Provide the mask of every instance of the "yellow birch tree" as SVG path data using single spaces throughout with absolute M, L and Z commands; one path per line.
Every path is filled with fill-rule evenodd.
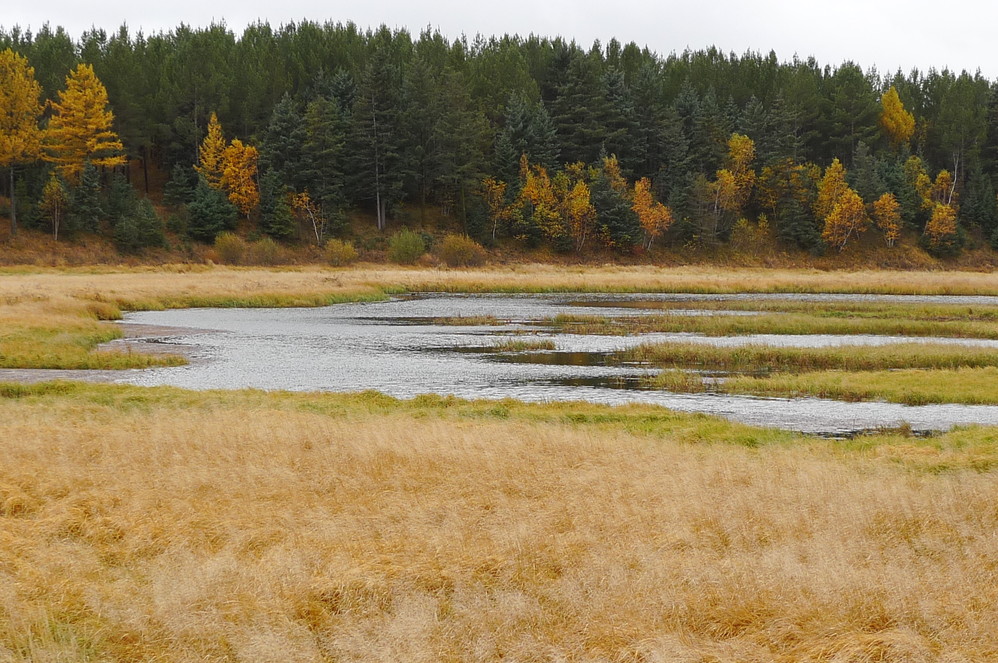
M 671 209 L 654 199 L 651 189 L 651 181 L 647 178 L 640 178 L 634 185 L 632 208 L 637 215 L 645 236 L 644 249 L 650 249 L 653 241 L 667 231 L 674 221 Z
M 8 49 L 0 52 L 0 167 L 9 168 L 10 186 L 10 209 L 11 235 L 16 235 L 17 229 L 15 190 L 15 166 L 36 161 L 41 157 L 41 143 L 42 133 L 37 122 L 44 108 L 40 102 L 41 87 L 34 77 L 34 70 L 25 58 Z
M 873 215 L 877 225 L 883 231 L 885 241 L 888 247 L 893 247 L 900 236 L 900 205 L 893 193 L 885 193 L 873 203 Z
M 817 196 L 814 205 L 814 213 L 819 220 L 823 221 L 827 218 L 839 201 L 849 188 L 845 178 L 846 172 L 844 167 L 836 157 L 827 168 L 818 186 Z
M 852 189 L 848 187 L 841 195 L 832 210 L 825 219 L 825 224 L 822 236 L 823 240 L 829 245 L 837 248 L 841 252 L 845 247 L 850 239 L 866 230 L 870 221 L 864 204 L 860 196 Z
M 66 78 L 66 89 L 59 93 L 59 101 L 52 103 L 53 114 L 44 137 L 45 158 L 55 164 L 60 174 L 67 180 L 76 183 L 87 161 L 98 167 L 112 167 L 126 163 L 122 144 L 112 127 L 114 116 L 108 106 L 108 99 L 105 87 L 96 76 L 92 66 L 80 63 Z
M 942 253 L 953 246 L 958 238 L 957 221 L 957 211 L 953 206 L 942 203 L 935 203 L 930 220 L 926 224 L 923 232 L 929 250 L 936 253 Z

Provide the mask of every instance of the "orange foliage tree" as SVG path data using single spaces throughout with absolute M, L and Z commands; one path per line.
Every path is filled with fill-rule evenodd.
M 226 191 L 229 201 L 239 209 L 242 214 L 248 215 L 258 206 L 260 197 L 256 181 L 258 154 L 256 147 L 244 145 L 240 140 L 236 139 L 223 152 L 223 170 L 220 182 L 221 188 Z

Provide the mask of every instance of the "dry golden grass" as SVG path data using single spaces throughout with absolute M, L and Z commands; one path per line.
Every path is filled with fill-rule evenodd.
M 873 438 L 846 444 L 759 432 L 706 418 L 635 407 L 615 410 L 581 405 L 466 404 L 443 398 L 402 404 L 380 396 L 318 396 L 238 392 L 229 394 L 78 386 L 5 389 L 0 408 L 0 661 L 148 660 L 167 661 L 905 661 L 986 661 L 998 658 L 998 486 L 994 472 L 973 463 L 979 454 L 994 458 L 995 438 L 984 430 L 928 440 Z M 751 439 L 764 445 L 758 449 L 725 442 Z M 696 443 L 696 430 L 716 443 Z
M 430 269 L 365 264 L 337 269 L 314 267 L 276 269 L 216 267 L 193 265 L 123 268 L 94 267 L 84 270 L 9 269 L 0 273 L 0 298 L 26 294 L 46 296 L 57 294 L 86 298 L 97 296 L 129 306 L 169 306 L 211 299 L 236 299 L 252 294 L 316 296 L 387 290 L 487 291 L 670 292 L 823 292 L 938 294 L 998 294 L 998 274 L 977 272 L 855 271 L 832 271 L 775 269 L 729 269 L 705 267 L 602 266 L 570 267 L 538 264 L 468 269 Z

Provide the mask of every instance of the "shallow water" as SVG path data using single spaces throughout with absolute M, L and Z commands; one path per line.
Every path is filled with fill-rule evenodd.
M 607 306 L 612 303 L 660 298 L 644 295 L 434 295 L 316 308 L 266 309 L 187 309 L 127 314 L 124 325 L 163 325 L 172 328 L 162 334 L 151 333 L 146 341 L 190 347 L 191 363 L 186 366 L 127 372 L 116 381 L 142 385 L 171 385 L 195 389 L 255 387 L 274 390 L 346 392 L 371 389 L 404 398 L 424 393 L 452 394 L 466 398 L 514 398 L 527 401 L 580 400 L 611 404 L 636 402 L 656 404 L 682 411 L 708 413 L 751 424 L 826 434 L 846 434 L 860 430 L 909 424 L 916 430 L 942 430 L 956 425 L 978 423 L 998 425 L 998 407 L 950 405 L 912 407 L 885 403 L 848 403 L 816 399 L 768 399 L 717 394 L 682 394 L 638 389 L 640 377 L 656 372 L 640 366 L 604 365 L 600 357 L 648 341 L 683 340 L 717 344 L 760 343 L 792 345 L 881 344 L 903 341 L 950 342 L 998 347 L 998 341 L 861 336 L 752 336 L 732 338 L 709 338 L 688 334 L 647 334 L 633 337 L 539 333 L 535 321 L 563 313 L 586 314 L 588 302 L 594 314 L 609 316 L 644 315 L 641 309 Z M 479 351 L 516 333 L 526 333 L 525 339 L 552 339 L 557 351 L 524 353 L 526 361 Z M 502 324 L 479 326 L 451 326 L 431 324 L 435 318 L 493 316 Z M 967 298 L 919 298 L 899 301 L 949 303 Z

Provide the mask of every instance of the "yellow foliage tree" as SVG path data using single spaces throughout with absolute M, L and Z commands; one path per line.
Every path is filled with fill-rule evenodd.
M 815 216 L 820 220 L 824 221 L 830 214 L 841 198 L 849 188 L 845 178 L 846 170 L 837 157 L 826 169 L 819 185 L 814 207 Z
M 323 215 L 321 209 L 317 203 L 311 199 L 307 190 L 296 194 L 291 197 L 291 205 L 293 214 L 300 225 L 311 226 L 318 246 L 323 244 L 327 221 Z
M 223 154 L 223 169 L 220 184 L 222 189 L 227 193 L 229 201 L 239 209 L 242 214 L 248 215 L 259 205 L 259 192 L 255 177 L 257 172 L 258 152 L 255 147 L 245 145 L 236 138 L 225 150 Z
M 551 180 L 545 168 L 539 165 L 529 165 L 525 155 L 521 159 L 521 179 L 523 183 L 519 198 L 519 203 L 529 205 L 534 223 L 549 239 L 557 239 L 564 236 L 565 230 L 559 208 L 559 202 Z
M 69 202 L 68 194 L 62 182 L 54 171 L 43 189 L 39 206 L 41 210 L 49 219 L 52 225 L 53 239 L 58 240 L 60 225 L 66 208 Z
M 635 182 L 632 200 L 632 208 L 637 215 L 645 236 L 644 248 L 649 250 L 655 239 L 668 230 L 674 220 L 671 210 L 660 202 L 655 201 L 651 189 L 651 181 L 647 178 L 642 178 Z
M 11 235 L 17 234 L 16 204 L 14 179 L 16 165 L 30 163 L 40 158 L 42 133 L 37 122 L 44 108 L 40 101 L 41 87 L 34 77 L 34 70 L 28 63 L 27 59 L 15 53 L 9 48 L 0 53 L 0 167 L 9 168 L 11 213 Z
M 596 218 L 596 211 L 591 202 L 591 193 L 587 184 L 580 180 L 567 190 L 561 205 L 562 216 L 566 222 L 577 252 L 581 251 L 589 235 L 595 226 Z
M 929 249 L 933 251 L 941 251 L 953 244 L 957 238 L 957 212 L 953 206 L 941 203 L 936 203 L 931 217 L 924 229 L 924 234 Z
M 755 156 L 754 142 L 746 136 L 734 133 L 728 141 L 728 155 L 725 161 L 725 168 L 717 171 L 715 181 L 710 184 L 710 193 L 712 197 L 710 208 L 712 213 L 708 217 L 714 225 L 704 230 L 715 239 L 721 231 L 722 216 L 731 221 L 737 216 L 748 201 L 755 183 L 755 171 L 750 168 Z
M 493 225 L 492 232 L 492 238 L 495 239 L 497 234 L 498 228 L 500 223 L 508 218 L 508 211 L 505 202 L 505 197 L 508 183 L 488 177 L 482 180 L 480 188 L 480 194 L 486 205 L 489 211 L 489 215 Z
M 873 203 L 873 215 L 877 225 L 883 232 L 885 241 L 888 247 L 893 247 L 900 236 L 900 205 L 893 193 L 885 193 Z
M 106 89 L 96 76 L 92 66 L 80 63 L 66 78 L 66 89 L 59 93 L 59 101 L 52 103 L 53 114 L 44 138 L 45 158 L 54 163 L 62 176 L 73 183 L 77 181 L 87 160 L 98 167 L 112 167 L 126 163 L 122 144 L 112 129 L 114 115 L 109 109 Z
M 934 209 L 934 205 L 941 204 L 956 207 L 955 181 L 948 170 L 943 169 L 938 174 L 930 189 L 928 195 L 923 201 L 923 205 L 928 209 Z
M 223 188 L 221 182 L 224 173 L 226 145 L 222 128 L 217 118 L 216 113 L 212 112 L 210 118 L 206 136 L 200 146 L 198 153 L 198 163 L 194 168 L 212 188 L 219 189 Z
M 623 177 L 619 163 L 616 155 L 611 155 L 603 159 L 602 167 L 603 173 L 612 188 L 619 193 L 624 193 L 628 188 L 627 180 Z
M 912 114 L 905 109 L 894 86 L 892 86 L 881 98 L 882 110 L 880 118 L 880 124 L 892 145 L 897 148 L 908 143 L 915 130 L 915 120 Z
M 845 191 L 840 195 L 832 210 L 826 217 L 822 238 L 828 245 L 843 250 L 851 238 L 860 234 L 868 228 L 870 221 L 864 204 L 860 196 L 852 189 L 847 187 Z

